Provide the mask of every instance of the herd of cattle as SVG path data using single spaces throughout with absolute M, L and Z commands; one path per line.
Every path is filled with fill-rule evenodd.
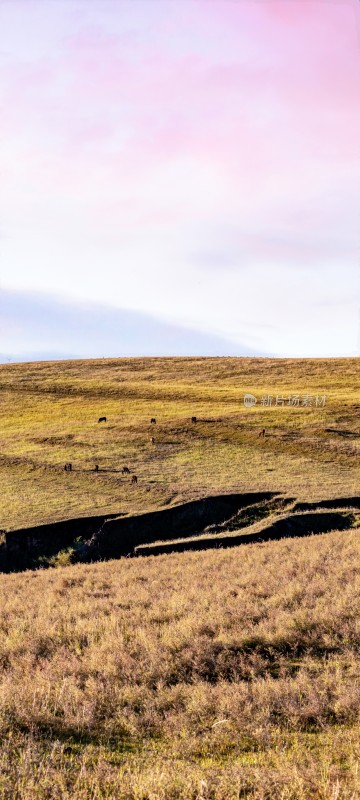
M 63 466 L 65 471 L 72 471 L 72 463 L 67 463 Z M 137 475 L 133 474 L 130 481 L 131 484 L 136 484 L 138 481 Z M 130 470 L 126 465 L 122 469 L 122 474 L 130 474 Z M 107 416 L 103 416 L 98 418 L 98 423 L 107 422 Z M 265 427 L 259 433 L 259 437 L 265 437 Z M 197 422 L 197 417 L 192 415 L 191 420 L 192 424 Z M 96 464 L 93 471 L 95 472 L 99 472 L 99 466 L 100 465 Z M 151 424 L 156 424 L 156 418 L 152 417 L 150 421 Z M 155 439 L 152 435 L 150 442 L 153 444 L 155 443 Z

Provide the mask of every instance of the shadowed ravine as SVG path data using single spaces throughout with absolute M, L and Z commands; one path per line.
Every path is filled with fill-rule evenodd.
M 288 498 L 272 492 L 212 496 L 157 511 L 126 517 L 118 514 L 71 519 L 51 524 L 4 532 L 4 542 L 0 549 L 0 567 L 2 571 L 12 571 L 49 565 L 54 556 L 71 547 L 71 561 L 93 561 L 130 556 L 140 556 L 235 546 L 290 537 L 297 537 L 351 528 L 356 520 L 356 512 L 360 507 L 360 497 L 354 497 L 320 501 L 316 503 L 295 503 L 295 498 Z
M 301 537 L 315 534 L 326 533 L 332 530 L 340 530 L 350 528 L 354 519 L 351 514 L 344 515 L 339 512 L 328 513 L 293 515 L 277 521 L 256 533 L 224 535 L 213 537 L 203 537 L 192 540 L 154 545 L 139 546 L 136 550 L 136 555 L 157 555 L 172 552 L 182 552 L 186 550 L 202 550 L 222 547 L 223 548 L 255 543 L 259 543 L 286 538 Z

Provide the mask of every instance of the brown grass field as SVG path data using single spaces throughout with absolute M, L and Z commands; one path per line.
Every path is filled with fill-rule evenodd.
M 67 566 L 0 575 L 0 800 L 241 800 L 355 800 L 360 797 L 360 575 L 359 512 L 349 507 L 353 527 L 318 535 L 232 547 Z M 209 495 L 234 492 L 273 491 L 305 503 L 360 496 L 360 398 L 359 359 L 173 359 L 128 359 L 26 364 L 0 366 L 1 437 L 1 528 L 7 530 L 89 514 L 134 513 L 164 508 Z M 243 395 L 249 391 L 259 399 L 254 408 L 244 408 Z M 120 471 L 125 464 L 139 477 L 135 487 Z M 64 552 L 54 563 L 66 564 L 72 559 Z M 274 397 L 271 407 L 260 403 L 267 394 Z M 325 405 L 315 406 L 315 396 L 326 396 Z M 63 471 L 65 461 L 74 464 L 71 474 Z M 288 397 L 299 398 L 299 405 L 289 405 Z M 304 396 L 312 396 L 312 405 L 304 405 Z M 285 404 L 273 404 L 277 394 Z M 106 414 L 107 424 L 96 421 Z

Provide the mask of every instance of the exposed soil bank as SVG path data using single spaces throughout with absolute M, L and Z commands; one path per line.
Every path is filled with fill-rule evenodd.
M 210 537 L 205 537 L 195 540 L 156 545 L 147 545 L 136 548 L 136 554 L 145 556 L 192 550 L 200 550 L 218 548 L 225 548 L 253 543 L 258 543 L 285 538 L 299 537 L 328 532 L 332 530 L 341 530 L 350 528 L 355 520 L 351 514 L 331 513 L 320 512 L 315 514 L 294 515 L 278 521 L 258 533 Z
M 78 551 L 79 557 L 88 560 L 97 560 L 101 558 L 112 558 L 134 553 L 135 545 L 199 534 L 210 525 L 224 523 L 231 520 L 239 511 L 254 504 L 269 501 L 277 495 L 271 491 L 263 493 L 235 494 L 223 495 L 205 498 L 162 510 L 130 517 L 122 517 L 118 514 L 71 519 L 51 524 L 5 532 L 5 545 L 0 556 L 0 568 L 7 571 L 34 566 L 40 557 L 49 557 L 73 545 L 76 540 L 82 540 Z
M 360 496 L 344 498 L 338 498 L 309 503 L 305 502 L 297 503 L 294 507 L 294 511 L 303 511 L 319 509 L 323 508 L 327 509 L 344 508 L 360 508 Z
M 199 535 L 210 525 L 228 522 L 242 509 L 264 501 L 269 501 L 276 496 L 275 493 L 265 492 L 263 493 L 233 494 L 210 497 L 176 506 L 167 509 L 131 517 L 106 521 L 98 532 L 94 534 L 89 544 L 89 552 L 92 558 L 102 557 L 111 558 L 134 553 L 134 548 L 142 543 L 150 544 L 157 540 L 169 540 L 181 537 Z
M 104 521 L 119 516 L 119 514 L 106 515 L 76 518 L 53 523 L 5 532 L 5 543 L 0 564 L 0 569 L 7 567 L 11 570 L 25 566 L 33 559 L 40 555 L 51 556 L 72 545 L 76 539 L 87 540 L 103 525 Z
M 294 498 L 286 498 L 274 492 L 231 494 L 208 497 L 165 509 L 129 517 L 117 514 L 77 518 L 31 528 L 5 532 L 5 543 L 0 548 L 0 570 L 12 571 L 49 565 L 48 559 L 69 548 L 73 548 L 72 559 L 84 561 L 175 552 L 233 546 L 325 532 L 336 529 L 342 530 L 352 526 L 355 517 L 348 511 L 340 511 L 346 508 L 359 509 L 360 497 L 326 500 L 315 503 L 293 503 Z M 283 514 L 281 518 L 256 533 L 246 533 L 246 529 L 254 522 L 279 512 Z M 312 513 L 293 513 L 310 509 Z M 244 533 L 235 533 L 243 527 Z M 283 516 L 287 506 L 288 516 Z

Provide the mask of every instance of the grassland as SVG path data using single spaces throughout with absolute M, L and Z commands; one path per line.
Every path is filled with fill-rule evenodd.
M 0 408 L 1 430 L 0 472 L 1 487 L 0 528 L 10 529 L 96 513 L 138 513 L 220 492 L 275 491 L 307 501 L 358 494 L 360 482 L 360 388 L 358 359 L 315 360 L 226 359 L 128 359 L 8 365 L 0 365 Z M 313 406 L 288 406 L 289 396 L 313 396 Z M 259 400 L 254 408 L 244 408 L 244 392 L 252 392 Z M 135 487 L 120 471 L 125 464 L 139 477 Z M 261 406 L 261 397 L 273 396 L 273 406 Z M 315 395 L 326 396 L 325 406 L 315 406 Z M 64 473 L 63 463 L 72 461 L 73 473 Z M 274 405 L 276 396 L 284 397 L 285 405 Z M 96 422 L 102 414 L 108 417 L 107 425 Z M 257 436 L 262 426 L 266 428 L 265 440 Z M 196 426 L 190 423 L 191 415 L 199 417 Z M 100 465 L 100 473 L 93 473 L 94 464 Z M 149 425 L 154 415 L 158 425 Z
M 0 759 L 0 797 L 9 800 L 116 798 L 123 800 L 233 800 L 246 797 L 267 800 L 348 800 L 360 797 L 360 665 L 359 661 L 360 545 L 356 531 L 343 531 L 301 540 L 283 541 L 226 550 L 167 555 L 0 576 L 1 589 L 0 642 L 0 732 L 2 743 Z
M 287 539 L 232 548 L 151 556 L 0 575 L 0 800 L 309 800 L 357 800 L 360 796 L 360 562 L 359 513 L 347 508 L 355 527 L 301 539 Z M 284 510 L 298 503 L 360 495 L 359 363 L 357 359 L 297 361 L 254 359 L 126 359 L 0 366 L 1 454 L 1 528 L 10 529 L 89 514 L 130 513 L 166 508 L 188 500 L 224 492 L 274 491 L 284 496 Z M 288 396 L 326 396 L 325 406 L 289 406 Z M 285 405 L 261 406 L 261 396 L 284 396 Z M 242 403 L 245 391 L 258 396 L 258 405 L 247 410 Z M 136 487 L 120 471 L 125 463 L 139 476 Z M 259 531 L 268 520 L 248 518 L 249 530 Z M 71 461 L 74 471 L 64 474 L 63 463 Z M 102 414 L 108 417 L 107 425 L 96 422 Z M 265 439 L 257 435 L 265 427 Z

